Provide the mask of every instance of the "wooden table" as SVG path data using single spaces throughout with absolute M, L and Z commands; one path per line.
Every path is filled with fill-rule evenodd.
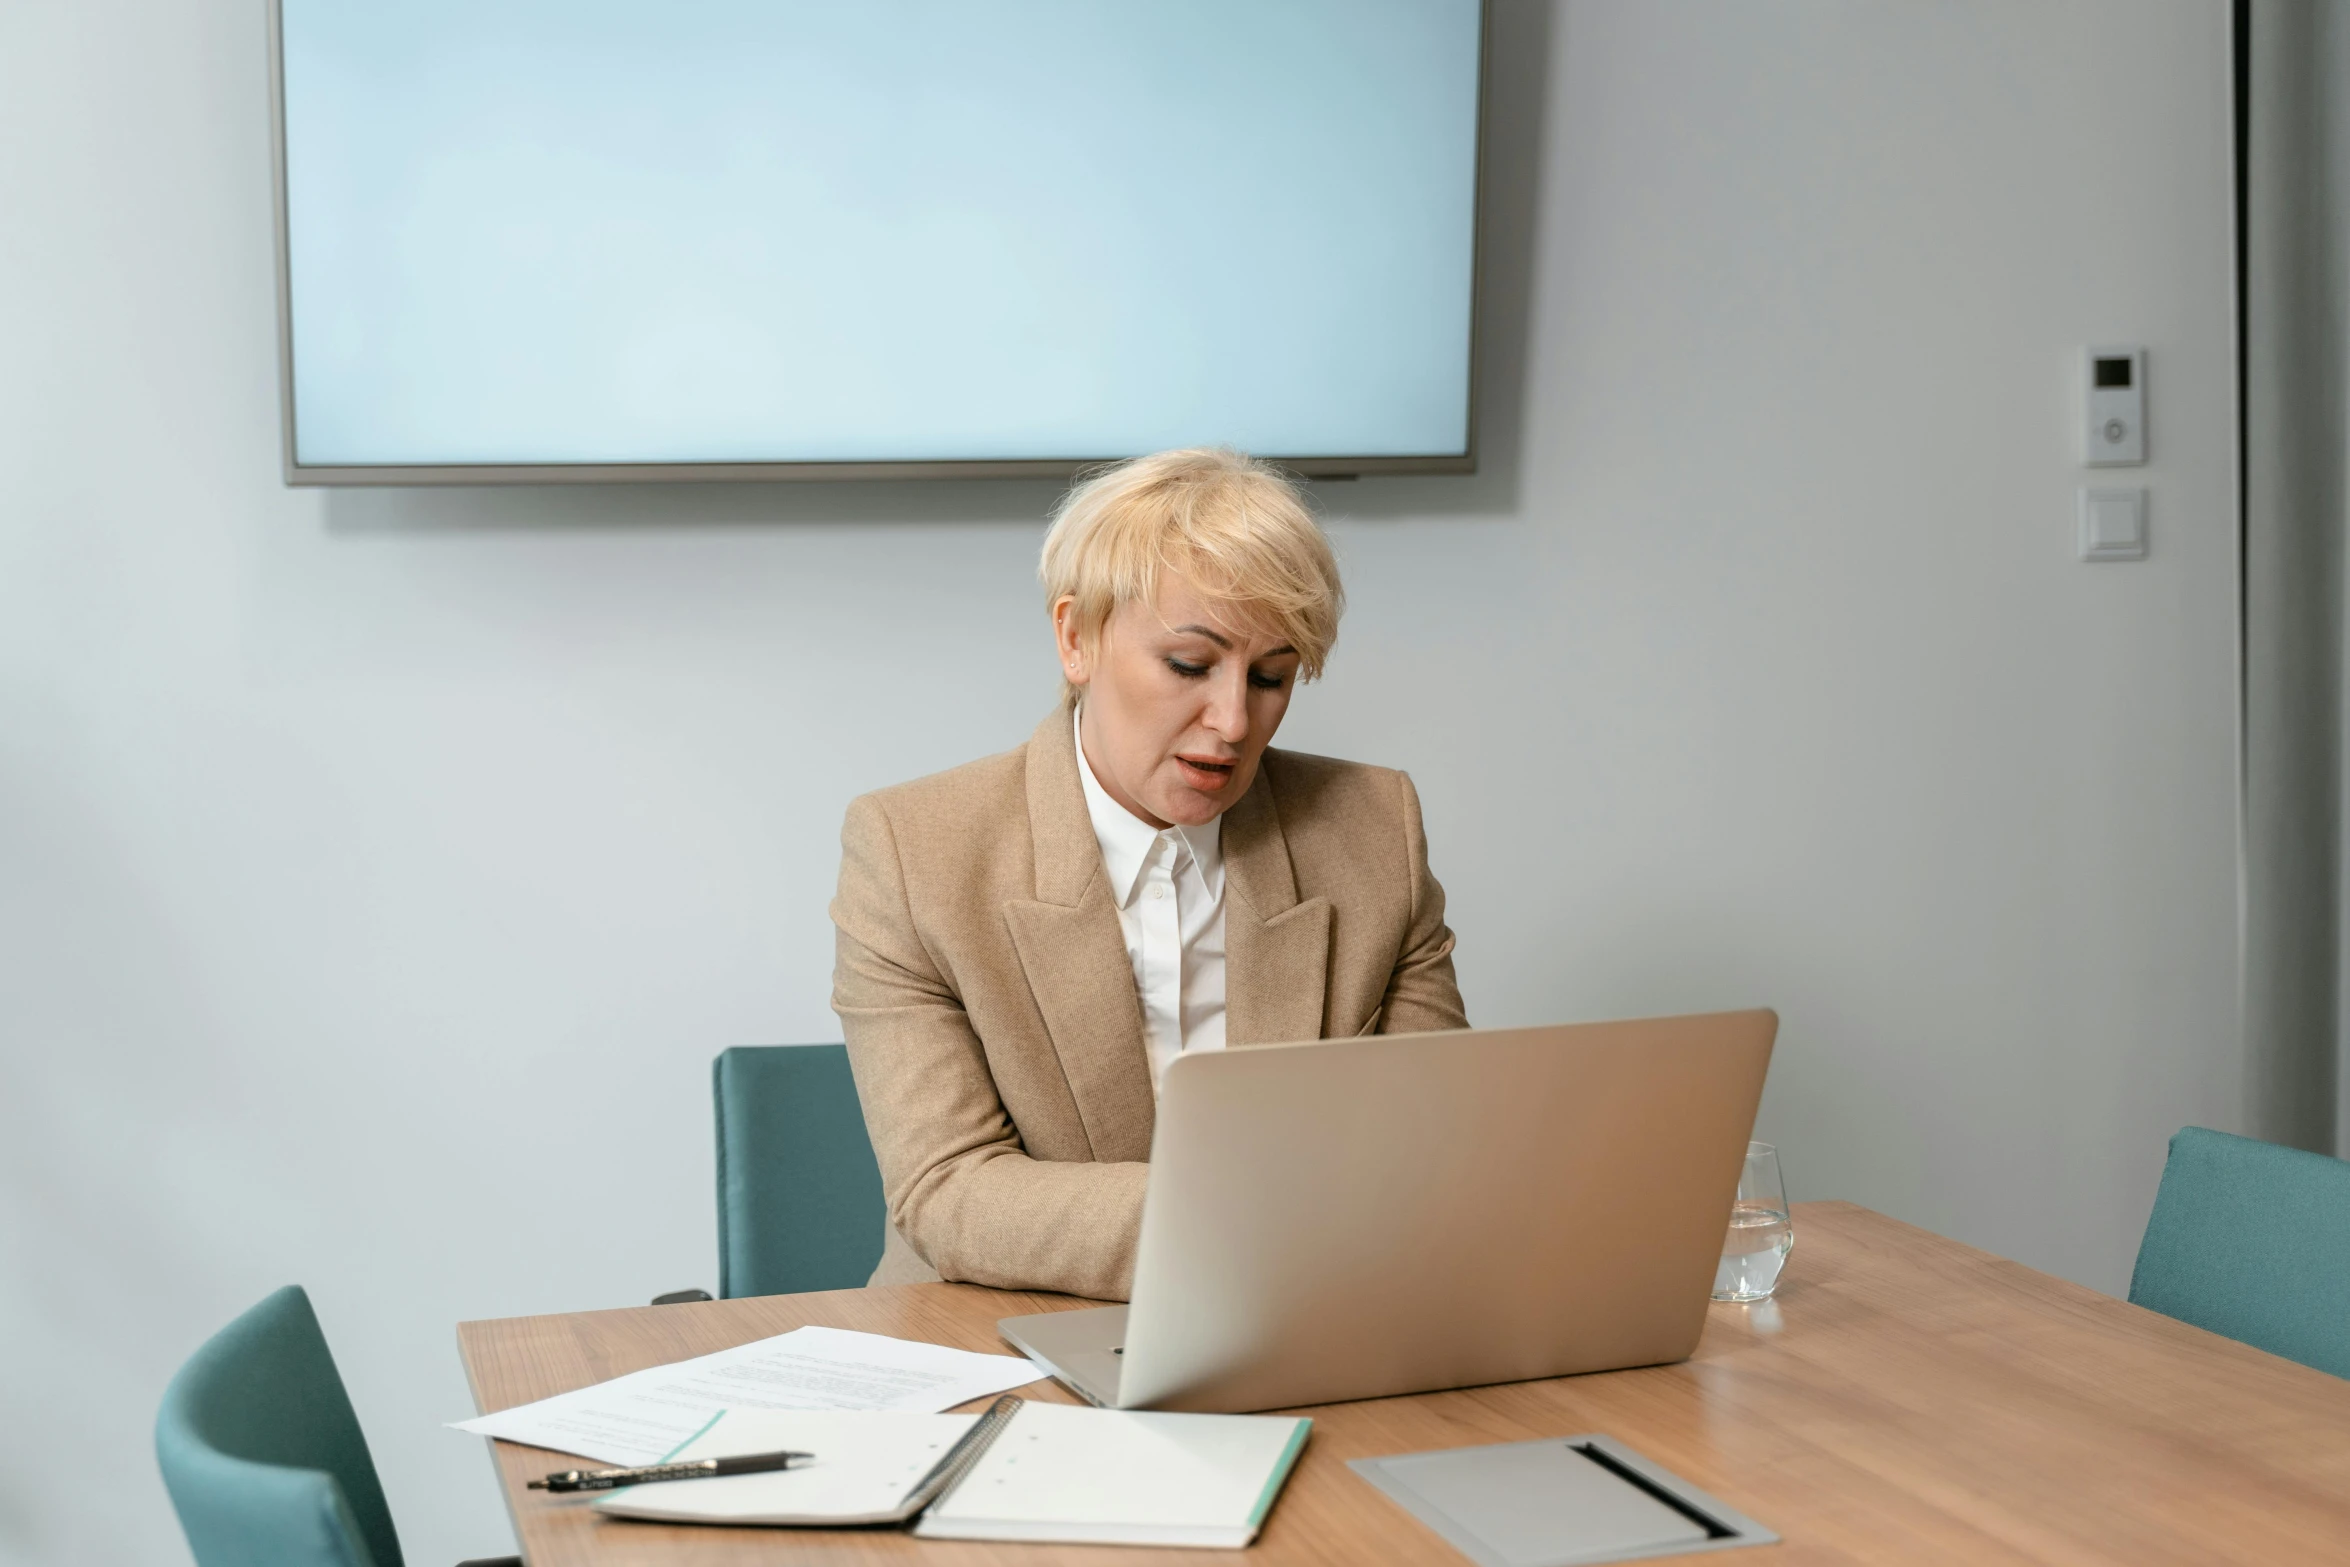
M 1253 1566 L 1465 1561 L 1345 1466 L 1348 1458 L 1598 1431 L 1615 1437 L 1781 1533 L 1785 1543 L 1705 1557 L 1727 1564 L 1937 1562 L 2350 1562 L 2350 1384 L 1845 1203 L 1808 1203 L 1795 1210 L 1797 1244 L 1775 1303 L 1715 1307 L 1698 1354 L 1679 1365 L 1321 1407 L 1307 1451 L 1248 1559 Z M 1084 1302 L 956 1285 L 910 1286 L 465 1323 L 458 1335 L 477 1403 L 486 1412 L 815 1322 L 997 1352 L 996 1318 Z M 924 1542 L 899 1534 L 702 1528 L 602 1519 L 582 1499 L 525 1491 L 524 1479 L 576 1461 L 499 1441 L 494 1460 L 531 1567 L 718 1567 L 722 1564 L 917 1562 L 936 1567 L 1021 1563 L 1202 1567 L 1202 1552 Z M 1069 1402 L 1056 1384 L 1040 1383 L 1025 1395 Z

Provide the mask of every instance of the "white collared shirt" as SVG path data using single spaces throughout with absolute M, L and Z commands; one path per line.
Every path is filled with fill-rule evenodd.
M 1175 1056 L 1187 1051 L 1220 1050 L 1225 1046 L 1225 932 L 1220 817 L 1202 825 L 1154 829 L 1113 800 L 1095 777 L 1083 747 L 1080 709 L 1077 743 L 1081 782 L 1135 977 L 1154 1092 Z

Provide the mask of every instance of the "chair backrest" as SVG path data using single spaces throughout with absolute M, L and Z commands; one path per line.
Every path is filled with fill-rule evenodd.
M 882 1183 L 843 1045 L 736 1047 L 720 1053 L 714 1065 L 721 1298 L 859 1287 L 866 1282 L 881 1257 L 887 1219 Z
M 307 1296 L 297 1285 L 275 1291 L 209 1340 L 183 1366 L 166 1389 L 155 1429 L 158 1463 L 198 1567 L 403 1567 L 396 1532 L 365 1440 Z
M 2157 1198 L 2137 1258 L 2129 1296 L 2132 1302 L 2338 1376 L 2350 1377 L 2350 1216 L 2350 1162 L 2196 1127 L 2187 1127 L 2173 1137 Z

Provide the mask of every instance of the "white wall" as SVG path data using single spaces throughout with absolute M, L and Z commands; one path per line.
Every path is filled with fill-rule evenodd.
M 1053 669 L 1029 571 L 1048 488 L 996 485 L 292 494 L 277 483 L 262 9 L 251 0 L 14 0 L 0 16 L 0 1344 L 0 1559 L 128 1565 L 181 1551 L 144 1447 L 161 1383 L 204 1334 L 275 1284 L 303 1280 L 320 1305 L 419 1565 L 502 1548 L 505 1525 L 478 1445 L 435 1424 L 470 1412 L 451 1337 L 458 1318 L 617 1305 L 713 1278 L 705 1068 L 726 1043 L 829 1038 L 827 897 L 840 809 L 853 792 L 1018 742 L 1053 697 Z M 1324 487 L 1355 600 L 1332 679 L 1298 704 L 1290 742 L 1412 768 L 1456 914 L 1471 1012 L 1491 1024 L 1769 1001 L 1786 1019 L 1762 1130 L 1783 1141 L 1798 1197 L 1843 1195 L 2108 1289 L 2121 1287 L 2171 1129 L 2238 1116 L 2226 9 L 2218 0 L 1503 4 L 1484 474 Z M 2072 354 L 2109 339 L 2151 347 L 2154 558 L 2125 567 L 2072 560 Z

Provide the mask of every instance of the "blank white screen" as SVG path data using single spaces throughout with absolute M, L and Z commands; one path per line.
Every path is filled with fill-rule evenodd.
M 1479 10 L 1476 0 L 595 0 L 283 0 L 288 282 L 297 461 L 310 465 L 1096 458 L 1215 441 L 1274 456 L 1457 455 L 1467 448 Z

